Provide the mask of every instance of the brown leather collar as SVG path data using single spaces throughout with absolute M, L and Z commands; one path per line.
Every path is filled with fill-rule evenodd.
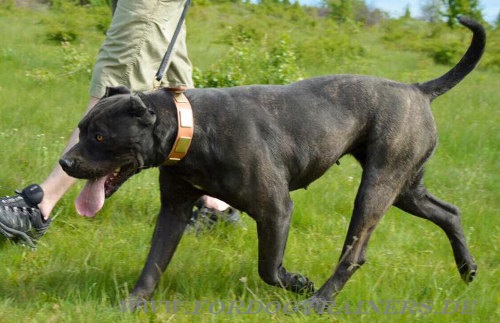
M 181 92 L 175 92 L 173 97 L 177 112 L 178 127 L 177 136 L 173 146 L 163 165 L 174 165 L 187 155 L 187 153 L 193 138 L 194 128 L 193 115 L 191 106 L 186 96 Z

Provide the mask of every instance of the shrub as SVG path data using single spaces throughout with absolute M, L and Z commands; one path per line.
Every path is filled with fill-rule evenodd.
M 463 53 L 463 45 L 459 42 L 455 41 L 446 43 L 439 41 L 435 41 L 431 47 L 426 51 L 432 59 L 433 59 L 435 63 L 439 64 L 448 65 L 452 65 L 456 64 Z
M 194 81 L 197 87 L 226 87 L 250 84 L 286 84 L 302 79 L 302 71 L 298 65 L 295 52 L 286 36 L 282 36 L 278 41 L 271 43 L 266 37 L 256 40 L 248 36 L 246 31 L 241 31 L 234 35 L 231 42 L 232 44 L 227 54 L 215 63 L 206 71 L 195 68 L 193 75 Z
M 42 23 L 47 26 L 46 38 L 57 43 L 66 42 L 74 42 L 80 39 L 83 34 L 90 30 L 97 30 L 103 33 L 108 29 L 111 18 L 111 12 L 109 7 L 103 5 L 95 6 L 82 6 L 69 2 L 62 1 L 53 3 L 52 11 L 56 13 L 49 18 L 45 18 Z
M 55 71 L 55 72 L 45 68 L 38 68 L 26 71 L 26 76 L 37 82 L 48 82 L 56 79 L 72 77 L 79 75 L 83 75 L 90 77 L 92 70 L 92 62 L 88 55 L 80 48 L 76 48 L 69 42 L 61 42 L 61 55 L 63 64 L 62 65 L 62 71 Z
M 331 21 L 324 20 L 314 27 L 314 33 L 302 41 L 299 45 L 297 50 L 300 62 L 305 66 L 312 66 L 323 65 L 334 66 L 335 70 L 328 70 L 328 73 L 343 73 L 354 70 L 359 71 L 359 69 L 353 67 L 354 64 L 358 65 L 361 57 L 365 56 L 366 51 L 359 38 L 355 36 L 360 33 L 361 27 L 354 23 L 348 23 L 338 24 Z
M 407 50 L 421 50 L 426 47 L 425 42 L 426 39 L 431 38 L 436 31 L 429 28 L 429 24 L 418 20 L 405 18 L 393 19 L 384 21 L 382 28 L 384 34 L 382 38 L 389 47 Z
M 385 40 L 387 46 L 394 47 L 405 50 L 410 50 L 423 52 L 433 59 L 436 64 L 453 65 L 457 63 L 464 53 L 470 42 L 471 36 L 471 32 L 463 27 L 450 28 L 444 22 L 428 23 L 412 19 L 399 19 L 387 21 L 384 25 L 383 29 L 384 33 L 383 40 Z M 497 39 L 499 38 L 494 36 L 492 31 L 488 37 L 487 46 L 487 50 L 480 66 L 496 69 L 500 67 L 500 45 Z M 499 50 L 492 49 L 497 47 Z
M 500 27 L 498 27 L 489 33 L 488 34 L 487 45 L 485 53 L 483 58 L 481 62 L 481 66 L 495 71 L 500 72 Z

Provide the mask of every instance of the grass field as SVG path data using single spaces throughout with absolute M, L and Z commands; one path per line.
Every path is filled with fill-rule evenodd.
M 185 235 L 154 296 L 155 301 L 185 301 L 183 310 L 174 314 L 161 307 L 154 313 L 122 313 L 120 301 L 126 297 L 138 277 L 147 253 L 159 202 L 158 197 L 157 170 L 146 171 L 134 177 L 117 192 L 93 220 L 77 216 L 72 202 L 84 183 L 79 182 L 58 205 L 54 212 L 55 220 L 35 251 L 0 240 L 0 321 L 45 322 L 210 322 L 214 321 L 367 322 L 498 322 L 500 318 L 500 265 L 499 130 L 500 74 L 482 69 L 474 72 L 456 88 L 434 102 L 433 108 L 440 135 L 438 149 L 428 164 L 425 180 L 429 190 L 437 196 L 460 207 L 463 215 L 463 225 L 470 248 L 478 263 L 478 276 L 472 284 L 465 285 L 457 274 L 449 242 L 438 227 L 394 209 L 386 215 L 373 235 L 368 251 L 368 261 L 352 278 L 336 300 L 342 314 L 328 315 L 286 314 L 281 311 L 272 315 L 263 310 L 258 314 L 210 314 L 221 309 L 215 305 L 237 301 L 287 304 L 304 298 L 263 283 L 257 273 L 257 246 L 255 225 L 249 217 L 243 216 L 243 227 L 219 226 L 212 232 Z M 45 33 L 52 14 L 46 11 L 0 10 L 0 140 L 0 195 L 11 194 L 13 189 L 44 179 L 54 165 L 69 135 L 79 120 L 87 102 L 88 77 L 83 73 L 41 81 L 26 74 L 51 72 L 55 75 L 64 73 L 61 68 L 63 55 L 59 43 L 47 41 Z M 329 277 L 341 250 L 360 177 L 360 167 L 350 158 L 344 158 L 321 179 L 305 190 L 292 192 L 295 208 L 284 264 L 291 271 L 304 273 L 319 286 Z M 422 81 L 442 74 L 450 67 L 434 65 L 424 54 L 385 48 L 378 31 L 358 35 L 369 52 L 360 61 L 341 70 L 334 63 L 303 67 L 306 76 L 335 72 L 365 73 L 405 81 Z M 196 31 L 189 39 L 193 64 L 205 67 L 226 49 L 217 40 L 219 33 L 211 11 L 203 12 L 194 10 L 190 27 Z M 89 30 L 74 47 L 93 60 L 103 34 Z M 387 314 L 383 312 L 400 312 L 405 300 L 433 308 L 427 314 Z M 195 311 L 197 301 L 208 301 L 198 314 L 184 314 Z M 212 34 L 201 34 L 205 23 L 211 24 Z M 389 301 L 395 301 L 395 308 L 386 308 Z M 374 310 L 369 301 L 379 306 Z M 346 303 L 351 307 L 347 315 Z

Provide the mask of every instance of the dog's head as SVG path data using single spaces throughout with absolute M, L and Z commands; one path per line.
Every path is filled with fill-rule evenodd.
M 131 94 L 127 88 L 123 87 L 107 88 L 105 96 L 91 109 L 78 125 L 79 131 L 79 142 L 63 155 L 59 162 L 64 171 L 72 177 L 89 180 L 87 185 L 82 194 L 86 195 L 85 202 L 80 205 L 83 209 L 92 209 L 81 205 L 91 203 L 95 200 L 102 206 L 105 197 L 109 197 L 129 178 L 143 169 L 155 165 L 153 160 L 156 156 L 154 149 L 154 133 L 156 118 L 156 113 L 146 106 L 139 96 Z M 79 213 L 91 216 L 97 211 L 83 211 Z

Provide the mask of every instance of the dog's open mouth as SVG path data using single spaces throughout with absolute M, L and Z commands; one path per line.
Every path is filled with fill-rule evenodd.
M 138 169 L 132 164 L 127 164 L 118 168 L 109 174 L 98 178 L 88 180 L 75 202 L 75 206 L 78 213 L 83 216 L 92 217 L 103 207 L 105 199 L 111 196 L 115 192 L 116 192 L 123 183 L 133 175 L 137 173 Z
M 138 171 L 133 164 L 127 164 L 116 169 L 110 174 L 106 178 L 104 185 L 105 198 L 110 197 L 113 193 L 117 191 L 122 184 L 126 182 L 129 178 L 138 172 Z

